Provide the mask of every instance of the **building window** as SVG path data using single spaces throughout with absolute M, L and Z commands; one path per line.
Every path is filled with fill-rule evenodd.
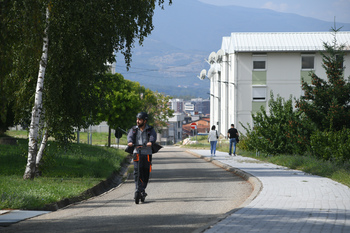
M 253 61 L 253 69 L 256 70 L 260 69 L 265 70 L 266 68 L 266 61 Z
M 340 64 L 339 65 L 338 69 L 343 69 L 344 65 L 343 63 L 344 61 L 344 57 L 342 55 L 338 55 L 338 53 L 335 58 L 336 58 L 336 62 Z
M 267 55 L 265 54 L 253 54 L 253 70 L 266 70 L 266 61 Z
M 310 69 L 314 69 L 314 57 L 315 59 L 314 55 L 302 55 L 301 60 L 302 65 L 301 63 L 301 65 L 303 70 L 305 69 L 310 70 Z
M 266 101 L 266 91 L 267 87 L 265 86 L 253 86 L 252 89 L 252 97 L 253 101 Z

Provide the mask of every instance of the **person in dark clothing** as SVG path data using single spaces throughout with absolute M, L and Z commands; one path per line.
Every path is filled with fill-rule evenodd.
M 236 156 L 236 151 L 237 137 L 239 136 L 238 132 L 236 128 L 234 128 L 234 124 L 231 124 L 231 128 L 229 129 L 227 134 L 230 141 L 229 150 L 229 154 L 231 157 L 232 151 L 232 145 L 234 149 L 233 152 L 233 156 Z
M 134 166 L 134 173 L 135 183 L 136 189 L 134 198 L 136 203 L 138 204 L 140 198 L 143 203 L 147 194 L 145 191 L 149 180 L 149 176 L 151 171 L 152 153 L 152 144 L 156 142 L 157 135 L 153 127 L 152 127 L 147 124 L 148 118 L 148 114 L 144 112 L 139 112 L 136 117 L 137 119 L 136 121 L 137 125 L 131 128 L 128 134 L 127 139 L 129 147 L 135 147 L 133 152 Z

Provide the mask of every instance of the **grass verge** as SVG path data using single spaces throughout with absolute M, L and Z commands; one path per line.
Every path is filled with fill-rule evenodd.
M 93 145 L 107 145 L 108 143 L 108 133 L 106 132 L 92 132 L 92 136 L 86 132 L 80 132 L 79 135 L 79 142 L 85 144 L 89 143 L 88 142 L 88 134 L 89 136 L 89 142 L 91 138 L 92 144 Z M 26 139 L 27 137 L 28 139 L 28 132 L 25 130 L 14 130 L 12 131 L 7 131 L 6 134 L 7 135 L 11 137 L 22 138 Z M 127 144 L 127 139 L 125 134 L 123 134 L 122 138 L 120 138 L 119 144 L 123 144 L 123 145 Z M 112 133 L 111 138 L 111 144 L 113 145 L 117 144 L 115 136 Z M 75 133 L 75 138 L 77 138 L 77 133 Z M 76 140 L 73 142 L 77 142 Z
M 238 154 L 242 156 L 254 158 L 258 160 L 275 164 L 279 165 L 293 169 L 303 171 L 310 174 L 326 177 L 350 187 L 350 162 L 344 163 L 337 163 L 330 161 L 323 161 L 311 156 L 280 155 L 272 156 L 268 156 L 262 153 L 258 157 L 255 152 L 245 151 L 240 149 L 238 144 Z M 210 150 L 210 145 L 207 141 L 207 136 L 198 137 L 198 144 L 194 144 L 183 147 L 194 149 L 193 148 L 207 149 Z M 228 140 L 223 139 L 218 143 L 217 150 L 224 152 L 229 152 L 229 145 Z
M 44 155 L 42 159 L 43 163 L 40 167 L 42 175 L 32 180 L 23 180 L 23 176 L 26 163 L 26 159 L 28 148 L 28 139 L 18 138 L 18 145 L 0 145 L 0 209 L 42 209 L 45 205 L 59 201 L 68 198 L 76 197 L 108 177 L 114 172 L 120 170 L 121 166 L 127 155 L 123 150 L 112 148 L 82 144 L 72 144 L 68 150 L 65 150 L 53 141 L 49 141 Z

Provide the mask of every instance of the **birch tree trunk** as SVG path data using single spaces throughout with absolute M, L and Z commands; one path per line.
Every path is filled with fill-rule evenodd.
M 40 147 L 36 157 L 36 172 L 38 169 L 38 167 L 43 155 L 43 153 L 45 149 L 47 143 L 48 137 L 48 131 L 46 128 L 45 130 L 42 141 L 40 145 Z
M 49 40 L 48 35 L 49 22 L 48 24 L 49 16 L 49 10 L 47 7 L 46 12 L 46 26 L 44 31 L 43 46 L 42 54 L 39 65 L 39 70 L 37 83 L 35 95 L 35 100 L 34 105 L 32 111 L 31 122 L 29 130 L 28 154 L 27 164 L 23 177 L 23 179 L 34 179 L 35 175 L 36 161 L 38 141 L 39 123 L 41 111 L 42 103 L 42 95 L 44 84 L 44 80 L 46 67 L 47 63 L 48 47 Z

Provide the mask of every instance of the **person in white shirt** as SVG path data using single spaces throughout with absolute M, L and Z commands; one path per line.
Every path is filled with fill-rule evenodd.
M 215 155 L 216 153 L 216 148 L 217 140 L 219 137 L 215 126 L 214 124 L 211 128 L 211 129 L 208 135 L 208 141 L 210 142 L 211 148 L 211 156 L 217 156 Z

